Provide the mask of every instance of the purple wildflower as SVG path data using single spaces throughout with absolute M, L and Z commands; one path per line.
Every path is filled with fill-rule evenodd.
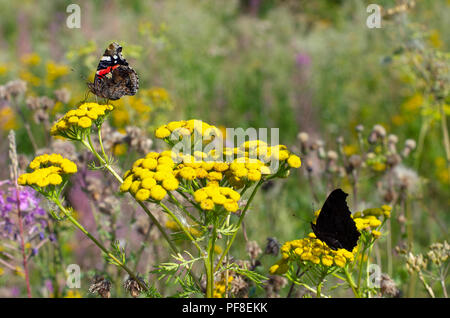
M 22 217 L 23 223 L 23 230 L 25 242 L 32 244 L 31 251 L 31 255 L 36 255 L 40 246 L 36 244 L 45 239 L 45 234 L 48 229 L 48 223 L 46 211 L 39 205 L 41 201 L 36 191 L 28 187 L 17 190 L 14 184 L 10 180 L 0 181 L 0 186 L 4 186 L 0 191 L 0 237 L 13 241 L 20 241 L 17 211 L 17 205 L 18 203 Z
M 310 66 L 311 62 L 311 58 L 308 54 L 304 53 L 298 53 L 296 56 L 295 60 L 297 65 L 301 68 L 306 68 Z

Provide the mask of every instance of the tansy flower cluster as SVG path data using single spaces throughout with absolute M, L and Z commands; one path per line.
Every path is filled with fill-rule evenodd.
M 172 191 L 177 189 L 179 185 L 179 182 L 174 175 L 173 169 L 175 164 L 170 156 L 170 152 L 167 151 L 162 153 L 151 152 L 147 154 L 145 158 L 141 158 L 135 161 L 131 170 L 128 170 L 124 175 L 124 181 L 120 187 L 120 192 L 130 192 L 137 200 L 142 201 L 150 199 L 157 201 L 161 201 L 167 195 L 167 191 Z
M 214 183 L 212 183 L 207 186 L 198 190 L 194 194 L 194 200 L 199 203 L 201 208 L 207 211 L 214 210 L 215 205 L 221 205 L 226 210 L 230 212 L 235 212 L 239 209 L 238 202 L 240 198 L 240 194 L 228 187 L 221 187 Z
M 91 127 L 93 123 L 100 125 L 103 121 L 106 115 L 111 112 L 114 108 L 112 105 L 102 105 L 95 103 L 84 103 L 74 110 L 69 111 L 53 125 L 50 131 L 51 135 L 56 136 L 61 136 L 70 139 L 79 140 L 83 131 Z
M 268 176 L 273 174 L 270 166 L 265 164 L 261 160 L 244 157 L 233 159 L 230 164 L 220 158 L 215 158 L 203 152 L 198 151 L 191 155 L 178 155 L 172 154 L 173 161 L 179 162 L 174 170 L 176 176 L 180 181 L 204 180 L 208 182 L 218 182 L 222 185 L 230 185 L 236 189 L 242 188 L 247 182 L 255 182 L 260 181 L 263 176 Z M 295 155 L 291 154 L 287 157 L 288 163 L 282 169 L 286 170 L 292 167 L 299 167 L 301 164 L 300 158 Z
M 318 239 L 316 237 L 314 233 L 309 233 L 308 237 L 301 239 L 286 242 L 281 248 L 282 259 L 272 266 L 270 267 L 269 272 L 272 274 L 284 274 L 289 269 L 289 263 L 293 261 L 308 262 L 318 265 L 320 264 L 327 267 L 336 266 L 343 267 L 348 263 L 354 262 L 354 253 L 357 248 L 355 247 L 354 251 L 350 252 L 345 249 L 332 250 L 325 243 Z
M 185 181 L 193 180 L 197 179 L 202 180 L 202 179 L 210 181 L 221 181 L 223 178 L 223 172 L 229 169 L 229 164 L 222 162 L 207 161 L 201 160 L 207 156 L 202 152 L 196 152 L 195 156 L 187 155 L 181 155 L 173 157 L 179 163 L 174 170 L 175 176 L 180 179 L 180 181 L 184 180 Z
M 383 223 L 379 218 L 381 217 L 385 219 L 390 218 L 392 208 L 388 205 L 384 205 L 379 208 L 375 208 L 367 209 L 361 212 L 356 212 L 353 214 L 353 218 L 356 224 L 358 230 L 363 233 L 367 232 L 371 233 L 374 238 L 377 238 L 381 236 L 381 232 L 377 230 Z
M 195 132 L 201 137 L 203 142 L 209 142 L 213 140 L 216 136 L 221 136 L 220 130 L 216 127 L 208 124 L 200 120 L 193 119 L 185 121 L 173 121 L 161 126 L 156 129 L 155 134 L 156 138 L 163 139 L 169 142 L 183 139 L 183 137 L 192 136 Z
M 29 167 L 33 172 L 22 174 L 18 179 L 18 184 L 23 185 L 27 185 L 33 187 L 44 188 L 48 186 L 56 186 L 61 184 L 68 176 L 77 172 L 77 165 L 68 159 L 64 158 L 59 154 L 45 154 L 35 158 L 29 165 Z

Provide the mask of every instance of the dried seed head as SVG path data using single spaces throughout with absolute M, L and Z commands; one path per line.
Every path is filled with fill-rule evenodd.
M 381 139 L 385 138 L 386 134 L 386 131 L 384 127 L 380 125 L 375 125 L 369 135 L 368 140 L 369 143 L 372 144 L 376 143 L 379 139 Z
M 300 132 L 297 136 L 297 137 L 300 141 L 301 143 L 306 144 L 308 142 L 309 138 L 309 134 L 305 132 Z
M 416 144 L 415 140 L 411 139 L 407 139 L 405 142 L 405 147 L 402 153 L 402 154 L 404 157 L 408 157 L 411 152 L 416 148 Z
M 139 152 L 143 154 L 149 153 L 153 142 L 151 139 L 147 138 L 146 134 L 140 128 L 132 126 L 128 126 L 127 128 L 126 126 L 126 135 L 124 139 L 130 146 L 131 147 L 135 149 Z
M 25 81 L 21 80 L 14 80 L 9 82 L 4 86 L 6 91 L 6 95 L 9 97 L 15 97 L 26 92 L 27 88 L 27 84 Z
M 110 298 L 111 294 L 110 292 L 111 288 L 111 282 L 100 275 L 96 275 L 93 280 L 92 284 L 89 288 L 89 292 L 92 293 L 97 293 L 103 298 Z
M 406 267 L 408 271 L 408 272 L 412 273 L 413 272 L 418 272 L 424 270 L 427 266 L 427 261 L 423 256 L 422 254 L 415 255 L 410 252 L 409 252 L 406 257 Z
M 379 136 L 377 137 L 384 138 L 386 136 L 386 132 L 385 128 L 381 125 L 376 125 L 373 127 L 373 131 Z
M 52 99 L 46 96 L 41 96 L 40 99 L 40 104 L 42 109 L 47 111 L 53 108 L 55 104 L 55 101 Z
M 125 282 L 123 286 L 129 292 L 131 296 L 135 298 L 139 296 L 143 290 L 143 288 L 137 281 L 130 277 L 125 281 Z M 145 285 L 145 283 L 141 278 L 137 278 L 139 279 L 141 284 L 144 285 Z
M 351 170 L 360 168 L 362 164 L 362 159 L 360 155 L 352 155 L 351 157 L 350 155 L 349 162 L 350 168 Z
M 62 89 L 55 90 L 54 93 L 56 100 L 62 103 L 66 104 L 69 102 L 71 95 L 70 91 L 65 88 L 60 88 Z
M 313 150 L 317 150 L 324 147 L 324 143 L 323 141 L 319 139 L 320 140 L 316 140 L 312 142 L 310 147 L 312 151 Z
M 236 297 L 241 298 L 247 298 L 248 296 L 248 289 L 249 285 L 241 275 L 236 275 L 233 280 L 232 280 L 230 289 L 230 293 Z
M 396 145 L 398 141 L 398 137 L 396 135 L 390 134 L 388 137 L 388 149 L 390 153 L 395 153 L 397 152 L 396 147 Z
M 435 243 L 430 246 L 430 250 L 427 254 L 427 256 L 431 261 L 432 262 L 438 266 L 439 266 L 445 262 L 448 258 L 450 254 L 450 246 L 446 241 L 443 243 Z
M 387 190 L 383 197 L 383 198 L 386 203 L 390 203 L 394 201 L 395 196 L 395 192 L 392 190 Z
M 398 187 L 407 191 L 410 193 L 415 193 L 418 189 L 420 180 L 418 175 L 417 172 L 409 168 L 407 168 L 402 165 L 398 165 L 393 169 L 394 177 L 394 182 Z
M 390 167 L 394 167 L 401 163 L 402 159 L 399 154 L 394 153 L 389 155 L 388 155 L 386 159 L 387 159 L 387 163 Z
M 398 141 L 398 137 L 396 135 L 392 134 L 391 133 L 388 137 L 388 143 L 391 143 L 396 144 Z
M 266 254 L 270 254 L 276 256 L 278 255 L 280 248 L 280 244 L 277 240 L 276 238 L 269 237 L 268 239 L 267 237 L 267 242 L 264 253 Z
M 327 157 L 330 161 L 334 161 L 337 160 L 338 156 L 337 152 L 336 152 L 332 150 L 331 150 L 327 152 Z
M 286 278 L 283 277 L 278 275 L 273 275 L 275 276 L 269 276 L 269 278 L 267 282 L 264 286 L 265 291 L 266 289 L 267 297 L 270 298 L 278 298 L 281 296 L 278 294 L 282 288 L 287 285 L 288 282 Z
M 364 130 L 364 126 L 360 124 L 356 126 L 355 129 L 358 133 L 362 133 Z
M 26 99 L 26 103 L 27 107 L 31 109 L 32 110 L 36 110 L 40 108 L 40 99 L 39 97 L 31 96 Z
M 306 162 L 306 168 L 308 172 L 312 172 L 313 170 L 313 161 L 311 159 L 307 159 Z
M 399 296 L 399 290 L 396 285 L 394 281 L 386 274 L 382 273 L 384 274 L 381 274 L 380 287 L 381 294 L 384 296 L 397 297 Z
M 407 139 L 405 142 L 405 147 L 412 149 L 412 150 L 415 149 L 416 145 L 416 144 L 415 140 L 411 139 Z
M 259 257 L 257 256 L 263 252 L 256 241 L 249 241 L 247 244 L 246 248 L 247 252 L 249 255 L 251 260 L 255 260 Z

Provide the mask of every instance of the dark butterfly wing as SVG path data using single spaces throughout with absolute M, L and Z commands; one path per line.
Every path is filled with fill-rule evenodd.
M 330 248 L 334 249 L 343 248 L 351 252 L 357 244 L 360 234 L 357 229 L 355 223 L 351 217 L 351 213 L 347 205 L 346 200 L 347 194 L 340 189 L 333 190 L 326 200 L 316 221 L 316 224 L 311 224 L 313 230 L 316 236 L 327 244 Z
M 120 66 L 113 71 L 111 80 L 112 84 L 116 89 L 113 93 L 117 96 L 117 99 L 124 95 L 128 95 L 132 96 L 136 94 L 139 87 L 139 79 L 136 72 L 131 67 L 127 66 Z M 115 98 L 110 98 L 113 99 Z
M 116 43 L 111 43 L 100 60 L 93 83 L 88 83 L 88 87 L 92 93 L 100 97 L 110 100 L 116 100 L 125 95 L 135 95 L 139 87 L 139 79 L 135 71 L 129 66 L 127 61 L 122 57 L 122 47 Z

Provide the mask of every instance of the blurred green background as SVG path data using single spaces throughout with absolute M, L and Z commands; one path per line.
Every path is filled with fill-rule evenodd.
M 380 124 L 403 143 L 407 138 L 416 140 L 421 150 L 403 163 L 416 170 L 423 186 L 411 196 L 410 215 L 416 249 L 420 251 L 433 242 L 448 239 L 450 187 L 439 112 L 435 108 L 432 90 L 414 71 L 414 59 L 421 54 L 426 57 L 436 51 L 449 55 L 450 1 L 417 1 L 414 8 L 382 21 L 382 29 L 368 29 L 366 6 L 374 1 L 346 0 L 296 1 L 292 0 L 228 1 L 161 0 L 157 1 L 77 1 L 81 9 L 81 28 L 70 29 L 66 25 L 66 7 L 74 1 L 0 1 L 0 85 L 17 78 L 27 81 L 27 95 L 54 97 L 56 89 L 67 88 L 71 93 L 70 103 L 57 105 L 54 113 L 60 113 L 86 98 L 86 82 L 92 78 L 103 51 L 110 42 L 116 41 L 123 46 L 123 55 L 140 76 L 140 90 L 136 96 L 121 99 L 111 121 L 116 128 L 123 129 L 129 124 L 141 126 L 152 136 L 155 127 L 172 120 L 197 118 L 219 127 L 274 127 L 280 129 L 280 143 L 299 149 L 298 133 L 303 130 L 312 138 L 324 140 L 326 150 L 336 150 L 336 138 L 342 136 L 349 146 L 357 144 L 355 127 L 363 124 L 368 134 L 373 125 Z M 310 231 L 308 223 L 319 206 L 313 202 L 303 166 L 296 174 L 263 193 L 249 214 L 246 226 L 249 238 L 263 245 L 267 237 L 275 237 L 281 242 L 301 237 Z M 6 104 L 0 109 L 1 165 L 7 164 L 7 131 L 15 128 L 18 135 L 18 152 L 32 157 L 33 151 L 22 122 Z M 360 201 L 367 207 L 380 206 L 384 201 L 376 192 L 378 179 L 368 174 L 361 181 Z M 408 284 L 408 276 L 398 256 L 394 276 L 400 284 Z M 45 145 L 45 130 L 38 126 L 32 126 L 39 147 Z M 326 194 L 325 180 L 318 176 L 317 191 L 322 202 Z M 401 1 L 381 0 L 376 2 L 386 8 L 397 6 Z M 447 94 L 443 100 L 445 112 L 449 112 Z M 2 180 L 9 176 L 5 168 L 0 174 Z M 171 102 L 157 103 L 158 96 Z M 419 290 L 409 295 L 424 295 Z M 245 248 L 241 245 L 240 251 L 244 256 Z M 421 48 L 415 52 L 414 45 Z

